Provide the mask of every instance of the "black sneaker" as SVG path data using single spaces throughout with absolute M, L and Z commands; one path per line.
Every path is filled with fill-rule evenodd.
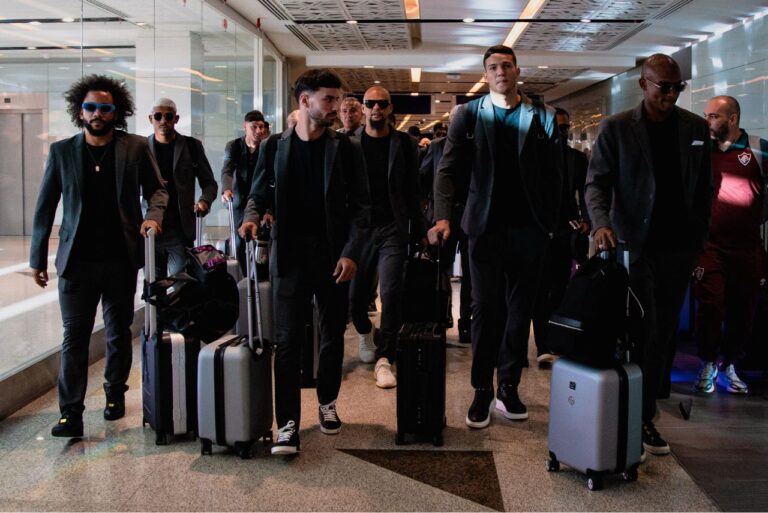
M 652 422 L 643 423 L 643 430 L 642 434 L 643 446 L 648 453 L 656 455 L 665 455 L 670 452 L 670 448 L 666 441 L 659 434 Z
M 499 388 L 497 396 L 496 409 L 506 418 L 512 420 L 524 420 L 528 418 L 528 414 L 526 406 L 520 400 L 516 386 L 502 384 Z
M 336 402 L 335 400 L 326 405 L 319 405 L 319 411 L 320 429 L 323 434 L 336 434 L 340 432 L 342 423 L 336 410 Z
M 299 434 L 294 421 L 290 420 L 283 427 L 278 430 L 277 439 L 271 449 L 271 454 L 276 455 L 288 455 L 297 453 L 300 449 Z
M 468 411 L 465 421 L 470 428 L 480 429 L 487 427 L 490 422 L 490 414 L 494 406 L 495 401 L 492 387 L 489 389 L 476 389 L 474 399 Z
M 112 421 L 117 420 L 125 416 L 125 399 L 124 394 L 112 394 L 107 396 L 106 401 L 106 405 L 103 412 L 103 416 L 105 420 Z
M 52 428 L 51 435 L 55 437 L 82 437 L 84 432 L 82 416 L 69 413 L 64 413 L 56 425 Z

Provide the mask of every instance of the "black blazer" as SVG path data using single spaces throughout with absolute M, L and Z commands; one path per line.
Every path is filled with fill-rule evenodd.
M 223 165 L 221 171 L 221 176 L 222 192 L 228 190 L 232 190 L 233 194 L 233 207 L 235 215 L 235 225 L 238 226 L 242 220 L 242 214 L 247 202 L 255 172 L 249 181 L 247 166 L 248 162 L 248 148 L 245 142 L 245 136 L 227 142 L 225 149 Z
M 40 187 L 35 211 L 31 245 L 30 268 L 47 270 L 49 239 L 59 200 L 63 197 L 63 216 L 59 234 L 60 239 L 55 263 L 59 276 L 65 275 L 69 267 L 69 258 L 79 225 L 82 208 L 83 164 L 82 160 L 84 140 L 83 132 L 51 145 L 42 182 Z M 140 199 L 140 193 L 147 202 L 146 220 L 154 220 L 161 225 L 168 198 L 167 192 L 162 186 L 160 173 L 145 137 L 115 130 L 114 135 L 116 163 L 116 192 L 129 261 L 137 269 L 143 266 L 144 245 L 140 233 L 140 227 L 143 220 Z
M 619 239 L 629 242 L 631 248 L 630 257 L 633 262 L 642 254 L 647 236 L 654 204 L 655 184 L 652 155 L 641 103 L 634 109 L 622 112 L 604 119 L 601 123 L 598 135 L 594 145 L 588 171 L 585 195 L 593 231 L 603 227 L 611 227 Z M 704 119 L 686 110 L 675 106 L 680 148 L 680 171 L 682 175 L 685 205 L 694 227 L 693 236 L 685 238 L 694 242 L 690 250 L 703 249 L 706 242 L 711 216 L 713 193 L 711 166 L 711 144 L 708 126 Z
M 370 199 L 366 168 L 359 141 L 326 128 L 326 138 L 324 170 L 326 235 L 331 252 L 332 266 L 341 256 L 359 262 L 362 245 L 368 232 L 370 221 Z M 280 270 L 290 255 L 281 250 L 280 239 L 291 235 L 280 232 L 280 222 L 287 209 L 302 207 L 291 202 L 290 192 L 287 188 L 287 175 L 293 127 L 280 134 L 273 135 L 261 143 L 253 182 L 244 215 L 244 222 L 257 222 L 260 215 L 267 211 L 273 214 L 274 220 L 271 231 L 272 244 L 270 259 L 270 273 L 278 278 L 281 274 Z
M 435 210 L 435 220 L 450 220 L 454 203 L 466 203 L 461 225 L 465 233 L 472 238 L 482 235 L 486 230 L 496 169 L 496 132 L 494 111 L 490 96 L 486 95 L 461 106 L 449 128 L 446 144 L 434 184 Z M 551 106 L 537 106 L 523 94 L 518 129 L 518 155 L 521 180 L 535 220 L 540 229 L 550 237 L 553 235 L 558 218 L 562 181 L 563 151 L 555 121 L 555 111 Z M 469 182 L 466 202 L 460 195 L 460 184 Z
M 195 222 L 194 207 L 196 203 L 194 198 L 195 192 L 195 178 L 201 187 L 201 194 L 198 201 L 204 201 L 210 207 L 216 199 L 218 186 L 201 142 L 195 138 L 178 134 L 174 146 L 173 175 L 176 188 L 181 222 L 184 237 L 190 240 L 195 238 Z M 151 134 L 148 138 L 148 143 L 153 156 L 155 155 L 155 136 Z M 190 148 L 193 144 L 197 149 Z
M 421 202 L 423 198 L 419 185 L 418 148 L 409 134 L 390 127 L 389 140 L 388 178 L 389 196 L 395 221 L 401 236 L 407 239 L 409 235 L 409 227 L 414 239 L 420 239 L 426 235 L 426 224 L 421 209 Z M 361 142 L 364 125 L 356 130 L 354 137 Z

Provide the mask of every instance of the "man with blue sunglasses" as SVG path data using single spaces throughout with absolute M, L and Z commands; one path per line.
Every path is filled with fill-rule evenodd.
M 50 433 L 56 437 L 83 437 L 84 429 L 82 420 L 87 382 L 89 345 L 98 303 L 102 303 L 106 337 L 105 393 L 107 402 L 102 416 L 111 422 L 125 416 L 125 395 L 132 357 L 132 339 L 131 328 L 134 312 L 134 300 L 138 269 L 143 266 L 143 244 L 141 239 L 150 228 L 159 234 L 168 198 L 160 174 L 145 137 L 126 133 L 126 118 L 134 114 L 134 101 L 123 83 L 107 76 L 89 75 L 73 84 L 64 95 L 72 121 L 82 132 L 51 145 L 35 211 L 31 248 L 30 265 L 36 284 L 42 288 L 48 285 L 48 245 L 59 200 L 63 200 L 63 215 L 60 228 L 56 263 L 60 306 L 64 330 L 58 384 L 60 419 Z M 139 201 L 140 193 L 146 199 L 148 207 L 144 217 Z

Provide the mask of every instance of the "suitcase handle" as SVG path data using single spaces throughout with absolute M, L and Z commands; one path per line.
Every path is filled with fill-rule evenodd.
M 247 312 L 248 314 L 248 344 L 250 348 L 256 355 L 260 355 L 264 350 L 263 329 L 259 287 L 258 282 L 258 274 L 255 253 L 255 243 L 251 238 L 249 233 L 246 237 L 247 300 L 248 304 Z M 254 331 L 253 308 L 254 304 L 256 312 L 256 321 L 258 336 L 254 337 Z M 254 341 L 255 337 L 259 342 L 258 347 L 254 347 Z
M 147 296 L 145 300 L 144 331 L 147 339 L 154 335 L 157 329 L 156 307 L 152 304 L 156 301 L 149 297 L 150 285 L 155 282 L 156 278 L 155 274 L 156 270 L 155 255 L 155 231 L 151 228 L 147 230 L 147 236 L 144 243 L 145 249 L 145 263 L 144 267 L 145 283 L 145 288 L 147 292 Z
M 196 232 L 194 244 L 196 248 L 197 247 L 201 246 L 203 242 L 203 217 L 202 212 L 198 210 L 199 211 L 195 211 L 196 221 Z
M 235 245 L 237 240 L 236 235 L 236 229 L 234 219 L 234 214 L 233 199 L 229 197 L 225 202 L 228 211 L 229 231 L 230 242 L 229 247 L 229 256 L 235 258 L 236 258 L 236 254 Z

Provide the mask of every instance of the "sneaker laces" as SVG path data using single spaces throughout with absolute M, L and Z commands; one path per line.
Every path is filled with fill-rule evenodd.
M 277 443 L 284 443 L 289 441 L 295 432 L 295 423 L 292 419 L 284 426 L 278 430 L 278 434 Z
M 725 372 L 727 379 L 731 382 L 735 384 L 741 385 L 745 384 L 743 382 L 736 373 L 734 365 L 730 363 L 726 368 Z
M 323 418 L 323 422 L 338 422 L 338 417 L 335 406 L 336 400 L 326 405 L 320 405 L 320 412 Z
M 703 367 L 700 375 L 700 379 L 707 380 L 711 380 L 715 377 L 717 368 L 715 362 L 706 362 Z
M 646 434 L 651 438 L 655 440 L 656 439 L 660 438 L 660 436 L 657 430 L 656 429 L 654 424 L 651 423 L 647 423 L 643 425 L 643 429 Z

